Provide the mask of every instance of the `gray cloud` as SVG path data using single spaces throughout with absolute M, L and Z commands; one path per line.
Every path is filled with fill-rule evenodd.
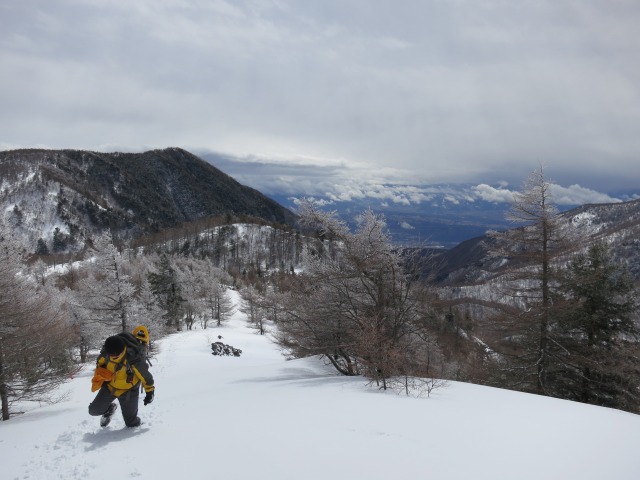
M 403 229 L 410 230 L 415 230 L 415 227 L 414 227 L 408 223 L 403 221 L 403 222 L 400 223 L 400 227 Z
M 568 187 L 563 187 L 558 185 L 552 184 L 551 192 L 554 200 L 558 205 L 578 205 L 592 203 L 617 203 L 622 200 L 603 193 L 598 192 L 588 188 L 575 184 Z
M 565 187 L 551 183 L 550 190 L 554 203 L 561 206 L 572 205 L 579 205 L 591 203 L 616 203 L 623 200 L 611 196 L 576 184 Z M 518 191 L 500 187 L 495 187 L 484 184 L 480 184 L 472 188 L 477 198 L 490 202 L 499 203 L 508 203 L 512 201 L 514 193 Z
M 640 3 L 624 0 L 507 2 L 492 0 L 403 0 L 398 2 L 342 0 L 241 0 L 237 1 L 117 0 L 26 0 L 0 4 L 0 103 L 0 148 L 37 146 L 133 150 L 171 146 L 223 152 L 236 158 L 263 159 L 251 165 L 280 169 L 280 188 L 300 178 L 296 170 L 313 165 L 318 176 L 314 181 L 305 176 L 309 189 L 343 195 L 389 195 L 387 201 L 415 201 L 407 191 L 396 197 L 373 184 L 463 182 L 494 184 L 501 179 L 517 184 L 543 160 L 558 184 L 578 184 L 587 189 L 637 188 L 640 183 L 637 154 L 640 150 L 640 34 Z M 342 173 L 358 172 L 373 182 L 365 192 L 338 179 Z
M 207 152 L 197 152 L 205 159 L 242 183 L 268 194 L 282 194 L 294 197 L 312 197 L 326 205 L 339 202 L 349 202 L 355 200 L 376 200 L 382 204 L 409 205 L 427 204 L 438 199 L 453 204 L 464 202 L 484 201 L 494 203 L 510 203 L 513 199 L 513 195 L 520 190 L 520 186 L 515 187 L 505 180 L 495 185 L 483 184 L 405 184 L 402 177 L 391 173 L 386 175 L 379 172 L 340 164 L 318 166 L 308 159 L 300 159 L 296 162 L 277 162 L 252 158 L 239 158 Z M 605 193 L 576 184 L 565 187 L 550 180 L 551 192 L 554 203 L 560 206 L 571 206 L 592 203 L 614 203 L 624 200 Z M 389 181 L 385 183 L 382 177 L 386 177 Z M 633 198 L 640 198 L 639 194 Z
M 513 201 L 514 191 L 504 188 L 499 187 L 495 187 L 488 185 L 484 184 L 480 184 L 476 186 L 475 185 L 474 190 L 477 197 L 485 201 L 497 203 L 507 203 Z

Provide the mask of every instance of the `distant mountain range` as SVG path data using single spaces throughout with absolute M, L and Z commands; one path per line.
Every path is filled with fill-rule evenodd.
M 394 243 L 405 246 L 425 246 L 451 248 L 468 239 L 483 235 L 489 229 L 506 229 L 514 226 L 505 220 L 505 214 L 509 208 L 513 192 L 520 190 L 521 185 L 510 185 L 504 182 L 485 184 L 480 178 L 477 183 L 419 184 L 386 183 L 378 177 L 374 182 L 371 175 L 339 165 L 325 165 L 300 161 L 272 161 L 268 159 L 251 157 L 241 158 L 204 150 L 198 153 L 201 157 L 245 184 L 257 189 L 287 208 L 294 210 L 296 198 L 311 197 L 324 204 L 326 209 L 335 209 L 343 219 L 353 225 L 357 216 L 368 208 L 385 215 Z M 553 195 L 560 210 L 569 210 L 584 204 L 626 201 L 640 198 L 640 190 L 597 191 L 577 184 L 559 185 L 552 183 Z
M 636 280 L 640 280 L 640 199 L 621 203 L 585 205 L 563 212 L 560 216 L 577 231 L 578 238 L 587 246 L 596 241 L 604 241 L 609 247 L 616 263 L 627 268 Z M 484 235 L 469 239 L 446 251 L 436 251 L 431 262 L 431 272 L 439 284 L 463 284 L 472 285 L 500 275 L 508 269 L 509 264 L 502 261 L 498 262 L 488 254 L 489 238 Z
M 270 198 L 252 188 L 244 186 L 206 161 L 182 149 L 170 148 L 142 153 L 104 153 L 69 150 L 19 150 L 0 152 L 0 201 L 6 222 L 24 239 L 28 250 L 71 251 L 82 249 L 86 239 L 108 227 L 117 237 L 132 238 L 158 232 L 202 219 L 219 216 L 253 218 L 270 223 L 296 227 L 295 202 L 290 196 L 274 195 Z M 472 198 L 461 185 L 434 188 L 429 200 L 418 205 L 368 199 L 334 203 L 326 207 L 334 209 L 350 224 L 355 224 L 357 216 L 368 208 L 384 214 L 394 242 L 399 245 L 420 247 L 435 252 L 436 262 L 432 266 L 440 283 L 475 281 L 496 274 L 495 266 L 487 256 L 485 232 L 489 229 L 506 229 L 512 227 L 503 219 L 508 203 L 495 203 Z M 586 240 L 605 239 L 613 248 L 616 259 L 628 265 L 636 278 L 640 276 L 640 200 L 621 203 L 586 205 L 564 211 L 563 218 L 575 225 Z

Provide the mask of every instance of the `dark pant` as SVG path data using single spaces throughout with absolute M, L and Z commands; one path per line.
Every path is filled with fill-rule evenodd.
M 120 404 L 123 418 L 126 425 L 131 426 L 136 424 L 135 420 L 137 419 L 139 396 L 139 385 L 137 385 L 117 398 Z M 116 397 L 110 392 L 106 384 L 103 384 L 95 398 L 88 407 L 89 414 L 93 416 L 102 416 Z

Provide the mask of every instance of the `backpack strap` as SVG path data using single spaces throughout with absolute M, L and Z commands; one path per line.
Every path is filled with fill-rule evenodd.
M 133 383 L 134 377 L 134 373 L 130 362 L 128 361 L 127 360 L 126 368 L 127 378 L 127 382 L 129 383 Z

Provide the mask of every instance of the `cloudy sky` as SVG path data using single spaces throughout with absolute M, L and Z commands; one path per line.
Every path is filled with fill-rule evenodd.
M 529 173 L 544 164 L 550 179 L 568 189 L 579 190 L 587 196 L 640 187 L 640 1 L 630 0 L 14 0 L 0 1 L 0 149 L 36 147 L 132 151 L 175 146 L 202 154 L 213 152 L 223 155 L 231 171 L 259 187 L 260 178 L 272 188 L 296 185 L 351 185 L 364 182 L 373 185 L 467 182 L 485 185 L 484 193 L 500 196 L 506 185 L 520 185 Z

